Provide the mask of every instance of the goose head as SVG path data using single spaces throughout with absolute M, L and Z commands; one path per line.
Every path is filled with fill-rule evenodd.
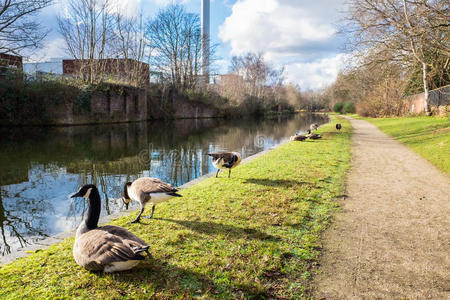
M 128 211 L 129 204 L 131 200 L 128 193 L 128 187 L 130 187 L 132 183 L 133 182 L 126 182 L 124 186 L 124 193 L 122 197 L 122 200 L 125 205 L 125 206 Z
M 96 186 L 91 184 L 88 184 L 81 187 L 78 192 L 72 195 L 71 198 L 79 197 L 88 198 L 88 211 L 85 219 L 80 225 L 77 230 L 76 238 L 82 234 L 90 230 L 97 228 L 99 218 L 101 209 L 101 201 L 100 196 L 98 190 Z
M 78 192 L 72 195 L 71 198 L 78 197 L 89 198 L 93 189 L 97 189 L 95 185 L 89 184 L 82 186 L 78 191 Z

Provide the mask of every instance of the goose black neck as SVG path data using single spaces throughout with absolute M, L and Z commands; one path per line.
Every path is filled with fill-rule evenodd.
M 128 187 L 131 186 L 131 182 L 127 182 L 126 184 L 125 182 L 124 189 L 124 198 L 126 199 L 130 199 L 128 192 Z
M 86 221 L 86 226 L 87 226 L 89 230 L 97 228 L 100 215 L 101 207 L 101 199 L 97 188 L 93 187 L 91 191 L 88 201 L 88 209 Z

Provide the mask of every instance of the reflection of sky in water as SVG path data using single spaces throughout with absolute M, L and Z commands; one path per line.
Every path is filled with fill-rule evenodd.
M 124 209 L 121 198 L 124 183 L 143 176 L 157 177 L 174 185 L 178 186 L 215 170 L 207 153 L 217 151 L 239 151 L 244 158 L 269 148 L 285 140 L 298 130 L 305 130 L 313 122 L 323 123 L 323 120 L 308 115 L 302 118 L 298 116 L 291 119 L 256 121 L 203 121 L 185 120 L 167 125 L 163 123 L 152 127 L 153 123 L 141 123 L 99 127 L 97 126 L 63 129 L 61 133 L 55 134 L 51 132 L 38 139 L 28 139 L 21 143 L 10 141 L 0 151 L 0 161 L 6 170 L 0 185 L 0 253 L 3 255 L 15 249 L 26 247 L 27 243 L 38 243 L 39 239 L 75 228 L 80 222 L 87 208 L 86 199 L 69 197 L 84 183 L 93 183 L 98 186 L 102 199 L 102 215 L 108 215 Z M 132 202 L 132 207 L 138 207 L 137 203 Z

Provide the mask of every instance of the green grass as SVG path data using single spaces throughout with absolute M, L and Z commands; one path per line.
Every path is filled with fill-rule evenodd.
M 373 118 L 362 118 L 376 125 L 379 129 L 403 143 L 421 155 L 448 175 L 450 175 L 450 118 L 436 117 L 429 117 L 424 116 L 420 117 L 386 118 L 375 119 Z
M 219 179 L 211 178 L 181 192 L 184 196 L 157 206 L 154 220 L 143 220 L 144 224 L 128 224 L 137 214 L 116 220 L 112 223 L 126 227 L 149 243 L 154 259 L 145 261 L 132 271 L 111 274 L 91 273 L 76 265 L 72 257 L 73 239 L 68 239 L 49 248 L 0 267 L 0 297 L 11 299 L 23 298 L 32 299 L 48 298 L 111 299 L 147 299 L 151 297 L 160 299 L 211 298 L 227 299 L 248 298 L 308 298 L 311 279 L 321 248 L 320 234 L 328 224 L 330 215 L 337 207 L 336 201 L 344 192 L 345 174 L 350 165 L 350 143 L 351 127 L 347 120 L 338 120 L 344 124 L 342 132 L 336 132 L 334 123 L 321 127 L 322 140 L 301 142 L 291 142 L 234 169 L 229 180 L 224 172 Z

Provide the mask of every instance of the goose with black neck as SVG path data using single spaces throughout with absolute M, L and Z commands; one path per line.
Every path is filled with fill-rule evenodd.
M 112 272 L 129 270 L 138 265 L 140 261 L 145 259 L 142 252 L 146 252 L 148 257 L 153 258 L 148 250 L 149 246 L 146 242 L 124 228 L 117 226 L 109 225 L 98 227 L 98 223 L 101 209 L 101 199 L 96 185 L 89 184 L 80 188 L 78 192 L 70 197 L 82 197 L 88 199 L 88 210 L 86 218 L 80 224 L 76 232 L 75 241 L 73 249 L 73 255 L 77 264 L 91 271 L 97 271 Z

